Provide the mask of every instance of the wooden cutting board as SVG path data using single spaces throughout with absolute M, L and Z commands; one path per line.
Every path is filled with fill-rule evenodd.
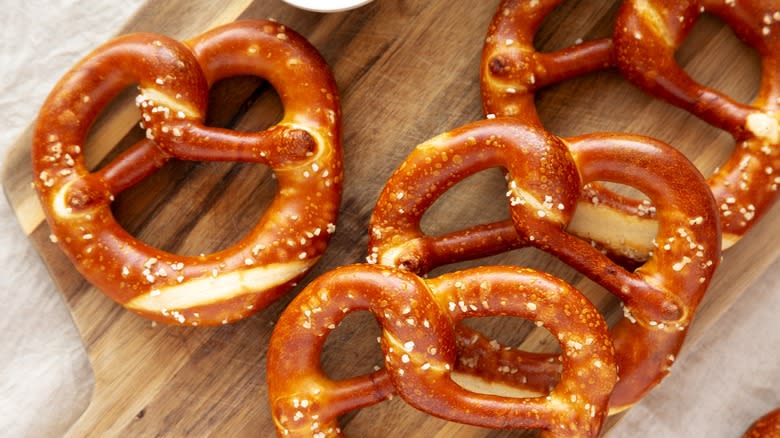
M 184 39 L 239 18 L 274 18 L 303 34 L 319 49 L 332 68 L 341 93 L 344 115 L 345 189 L 337 231 L 324 257 L 300 285 L 337 266 L 363 261 L 366 254 L 368 219 L 385 180 L 419 142 L 481 117 L 478 74 L 483 38 L 498 1 L 380 0 L 357 10 L 329 15 L 300 11 L 275 0 L 175 1 L 147 3 L 120 32 L 153 31 Z M 294 293 L 244 322 L 217 328 L 180 328 L 155 325 L 124 310 L 87 284 L 48 237 L 49 231 L 32 190 L 28 131 L 12 149 L 2 178 L 5 191 L 21 223 L 61 289 L 81 333 L 96 375 L 92 403 L 70 431 L 71 436 L 270 436 L 273 432 L 264 383 L 266 350 L 273 324 Z M 207 253 L 231 245 L 258 220 L 276 188 L 271 173 L 260 165 L 176 162 L 117 198 L 115 214 L 129 231 L 146 242 L 179 254 Z M 542 119 L 550 130 L 561 136 L 608 130 L 648 134 L 680 147 L 706 174 L 712 171 L 734 147 L 731 138 L 682 111 L 645 96 L 610 70 L 582 77 L 540 92 L 537 99 Z M 758 88 L 759 60 L 755 53 L 739 43 L 729 29 L 715 19 L 704 16 L 676 57 L 692 76 L 745 102 L 750 100 Z M 777 208 L 727 254 L 688 338 L 693 343 L 778 256 L 780 213 Z M 415 411 L 398 398 L 342 417 L 345 433 L 353 437 L 384 436 L 390 431 L 399 436 L 522 436 L 523 432 L 493 431 L 448 423 Z M 495 169 L 473 177 L 455 187 L 424 219 L 425 230 L 437 233 L 508 216 L 502 175 Z M 250 131 L 262 129 L 280 118 L 282 108 L 275 94 L 261 79 L 240 78 L 217 84 L 212 91 L 209 124 Z M 322 361 L 325 370 L 336 379 L 368 372 L 383 360 L 375 340 L 379 327 L 366 313 L 350 316 L 329 338 Z M 541 50 L 556 50 L 581 39 L 608 36 L 618 2 L 567 1 L 550 16 L 536 39 Z M 103 165 L 142 135 L 136 126 L 138 117 L 130 92 L 119 99 L 95 126 L 85 152 L 93 166 Z M 476 264 L 521 264 L 552 272 L 585 291 L 613 323 L 621 314 L 616 300 L 578 273 L 537 250 L 524 250 L 437 270 L 434 274 Z M 503 342 L 541 351 L 555 345 L 551 337 L 522 322 L 493 317 L 475 324 Z

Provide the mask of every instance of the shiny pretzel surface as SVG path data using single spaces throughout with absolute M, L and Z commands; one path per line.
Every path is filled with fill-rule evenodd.
M 390 178 L 377 202 L 370 229 L 369 261 L 425 274 L 434 267 L 523 246 L 533 246 L 554 255 L 607 289 L 623 301 L 625 317 L 611 330 L 621 377 L 609 403 L 614 412 L 631 406 L 664 377 L 680 349 L 691 320 L 720 259 L 718 216 L 714 201 L 704 179 L 687 159 L 668 145 L 646 137 L 598 134 L 566 139 L 555 137 L 538 126 L 518 124 L 515 118 L 507 117 L 473 123 L 436 137 L 418 146 Z M 589 242 L 566 231 L 585 184 L 596 181 L 607 181 L 632 186 L 647 195 L 657 208 L 658 231 L 653 240 L 655 248 L 647 262 L 632 272 L 620 267 Z M 437 198 L 455 184 L 474 173 L 493 167 L 506 168 L 512 229 L 507 229 L 503 223 L 482 225 L 440 236 L 428 236 L 421 231 L 420 219 Z M 466 368 L 484 373 L 494 371 L 494 377 L 544 393 L 558 380 L 554 356 L 513 354 L 492 351 L 472 331 L 460 326 L 461 362 Z M 516 374 L 499 372 L 505 365 L 520 369 Z
M 557 278 L 528 269 L 509 267 L 484 267 L 447 274 L 431 279 L 423 279 L 410 272 L 376 265 L 352 265 L 328 272 L 309 284 L 282 314 L 274 330 L 268 352 L 267 377 L 271 410 L 280 437 L 342 436 L 337 420 L 339 415 L 380 402 L 395 393 L 414 407 L 435 416 L 457 422 L 492 428 L 539 428 L 546 437 L 594 437 L 598 435 L 607 411 L 609 396 L 617 378 L 612 345 L 606 324 L 593 306 L 579 292 Z M 456 357 L 455 324 L 467 317 L 514 316 L 531 320 L 548 328 L 557 338 L 562 350 L 562 376 L 547 395 L 530 398 L 515 398 L 474 392 L 464 389 L 453 378 Z M 385 356 L 385 367 L 371 374 L 337 381 L 331 379 L 320 369 L 320 358 L 327 336 L 351 312 L 361 310 L 372 312 L 382 329 L 380 343 Z
M 184 44 L 161 35 L 143 33 L 122 36 L 96 49 L 68 72 L 53 89 L 41 111 L 34 131 L 32 153 L 36 188 L 55 241 L 89 282 L 119 303 L 144 317 L 179 325 L 211 325 L 228 323 L 248 316 L 279 297 L 317 261 L 334 230 L 341 194 L 342 163 L 340 109 L 336 87 L 325 61 L 304 38 L 279 23 L 268 21 L 243 21 L 217 28 Z M 183 256 L 156 249 L 134 238 L 115 221 L 110 207 L 114 197 L 173 160 L 240 161 L 264 164 L 272 168 L 278 179 L 278 193 L 260 222 L 234 246 L 209 255 Z M 247 133 L 204 126 L 209 86 L 223 77 L 252 74 L 267 79 L 277 91 L 285 109 L 283 120 L 263 132 Z M 136 83 L 141 91 L 136 101 L 147 136 L 105 167 L 91 172 L 84 164 L 83 147 L 88 130 L 99 113 L 123 88 Z

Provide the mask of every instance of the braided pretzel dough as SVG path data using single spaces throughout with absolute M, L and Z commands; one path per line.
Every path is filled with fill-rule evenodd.
M 615 27 L 614 42 L 617 67 L 627 79 L 649 93 L 690 112 L 705 121 L 732 134 L 737 143 L 730 157 L 708 181 L 721 211 L 724 249 L 735 243 L 764 215 L 777 199 L 780 167 L 780 78 L 780 7 L 775 0 L 700 1 L 696 0 L 628 0 L 621 6 Z M 763 67 L 759 93 L 751 105 L 740 104 L 719 92 L 705 87 L 691 79 L 674 59 L 674 53 L 692 28 L 698 15 L 704 11 L 713 13 L 727 23 L 741 40 L 755 48 L 761 56 Z
M 123 36 L 97 49 L 69 71 L 54 88 L 41 110 L 35 129 L 32 148 L 35 184 L 55 240 L 89 282 L 119 303 L 145 317 L 173 324 L 210 325 L 231 322 L 248 316 L 279 297 L 317 261 L 332 234 L 340 200 L 342 171 L 340 111 L 335 84 L 324 61 L 306 39 L 277 23 L 268 21 L 243 21 L 220 27 L 189 42 L 189 47 L 161 35 L 137 34 Z M 206 256 L 179 256 L 149 246 L 129 235 L 114 219 L 109 205 L 115 196 L 160 168 L 169 159 L 255 162 L 271 166 L 278 178 L 278 193 L 259 224 L 235 246 Z M 203 126 L 209 85 L 222 78 L 237 75 L 255 75 L 265 78 L 276 88 L 285 108 L 285 117 L 277 125 L 255 134 Z M 137 98 L 147 136 L 107 166 L 93 173 L 86 168 L 81 150 L 88 130 L 101 110 L 127 85 L 138 83 L 142 94 Z
M 542 428 L 546 437 L 596 437 L 606 415 L 606 405 L 616 378 L 613 350 L 606 324 L 592 305 L 572 287 L 557 278 L 527 269 L 504 267 L 485 267 L 443 275 L 437 278 L 425 280 L 409 272 L 373 265 L 353 265 L 328 272 L 308 285 L 283 313 L 274 330 L 268 352 L 267 376 L 271 409 L 279 436 L 341 436 L 336 417 L 349 411 L 375 404 L 396 393 L 415 408 L 448 420 L 491 428 Z M 470 392 L 454 382 L 452 369 L 456 358 L 454 324 L 465 318 L 510 315 L 537 321 L 558 337 L 563 353 L 563 371 L 561 380 L 546 397 L 514 398 Z M 320 369 L 320 356 L 327 336 L 349 312 L 365 309 L 373 313 L 382 328 L 381 346 L 385 356 L 385 368 L 371 374 L 340 381 L 330 380 Z
M 420 275 L 439 265 L 520 246 L 533 246 L 552 254 L 606 288 L 624 302 L 625 316 L 612 330 L 620 376 L 609 406 L 616 411 L 631 406 L 666 375 L 682 344 L 689 323 L 720 259 L 718 217 L 712 196 L 700 174 L 686 158 L 666 144 L 645 137 L 598 134 L 560 140 L 536 126 L 521 126 L 513 117 L 475 122 L 434 138 L 418 146 L 392 176 L 380 196 L 372 218 L 369 261 L 412 270 Z M 647 195 L 657 207 L 659 229 L 653 243 L 657 249 L 646 263 L 632 273 L 617 265 L 588 242 L 565 232 L 583 185 L 593 181 L 608 181 L 630 185 Z M 497 224 L 483 225 L 441 236 L 427 236 L 420 230 L 420 219 L 440 195 L 467 176 L 491 167 L 502 167 L 508 170 L 510 208 L 516 233 L 514 237 Z M 555 367 L 547 362 L 551 356 L 498 354 L 485 348 L 485 342 L 462 342 L 461 356 L 483 373 L 500 368 L 493 365 L 521 364 L 518 374 L 492 376 L 517 384 L 521 383 L 543 394 L 557 379 Z M 464 327 L 460 327 L 461 339 L 478 339 Z
M 758 419 L 746 432 L 743 438 L 780 438 L 780 407 Z

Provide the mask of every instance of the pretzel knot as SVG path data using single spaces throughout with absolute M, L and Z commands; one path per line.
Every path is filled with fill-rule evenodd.
M 617 17 L 614 36 L 614 45 L 617 66 L 626 78 L 647 92 L 692 113 L 706 122 L 732 134 L 737 143 L 729 159 L 708 180 L 720 208 L 724 249 L 734 244 L 765 214 L 777 199 L 780 167 L 780 47 L 780 14 L 776 2 L 771 0 L 700 1 L 694 0 L 630 0 L 623 3 Z M 750 105 L 741 104 L 717 91 L 695 82 L 676 62 L 674 54 L 692 28 L 698 15 L 703 12 L 710 12 L 725 21 L 741 40 L 755 48 L 760 55 L 763 66 L 759 93 Z
M 89 282 L 119 303 L 145 317 L 174 324 L 209 325 L 232 322 L 247 316 L 279 297 L 317 261 L 333 232 L 341 194 L 342 166 L 340 112 L 336 86 L 323 59 L 303 37 L 272 21 L 245 21 L 218 28 L 183 44 L 161 35 L 139 33 L 120 37 L 96 49 L 68 72 L 53 89 L 41 111 L 35 128 L 32 151 L 36 187 L 55 240 Z M 154 172 L 170 159 L 253 162 L 271 166 L 278 178 L 278 193 L 260 222 L 237 245 L 209 255 L 181 256 L 148 246 L 129 235 L 114 219 L 109 205 L 118 194 Z M 280 123 L 262 132 L 246 133 L 204 126 L 209 86 L 224 77 L 252 74 L 266 79 L 277 90 L 286 111 Z M 100 170 L 91 173 L 85 166 L 82 150 L 87 131 L 101 110 L 125 87 L 137 83 L 141 92 L 136 100 L 143 117 L 141 123 L 147 136 Z
M 546 86 L 600 69 L 614 66 L 614 52 L 612 39 L 602 39 L 582 42 L 555 52 L 539 52 L 534 46 L 534 37 L 546 16 L 564 0 L 543 0 L 532 2 L 517 0 L 503 0 L 497 9 L 489 28 L 483 49 L 480 74 L 483 109 L 488 118 L 510 116 L 525 125 L 543 126 L 536 110 L 534 99 L 536 91 Z M 634 266 L 647 260 L 653 250 L 651 242 L 657 231 L 657 224 L 654 220 L 656 210 L 649 202 L 630 199 L 605 190 L 599 190 L 597 184 L 583 191 L 577 204 L 576 214 L 567 229 L 572 233 L 588 239 L 609 253 L 612 258 Z M 626 222 L 635 223 L 630 229 L 621 225 Z
M 688 325 L 720 259 L 718 216 L 714 201 L 702 176 L 685 157 L 667 145 L 646 137 L 606 134 L 591 135 L 561 140 L 537 126 L 522 126 L 513 117 L 475 122 L 434 138 L 418 146 L 392 175 L 380 196 L 371 221 L 369 261 L 412 270 L 421 275 L 439 265 L 482 256 L 517 247 L 533 246 L 552 254 L 594 280 L 623 301 L 625 317 L 611 330 L 621 377 L 610 402 L 613 411 L 629 407 L 663 378 L 681 347 Z M 630 185 L 647 195 L 656 206 L 659 225 L 651 258 L 633 272 L 626 271 L 588 242 L 565 231 L 584 185 L 598 180 Z M 493 167 L 507 168 L 508 192 L 513 228 L 507 229 L 505 222 L 482 225 L 440 236 L 427 236 L 421 231 L 420 220 L 428 208 L 448 189 L 471 174 Z M 496 353 L 467 328 L 459 327 L 462 365 L 485 374 L 502 366 L 519 366 L 520 372 L 509 376 L 495 371 L 495 378 L 525 385 L 542 394 L 558 379 L 553 356 Z M 631 221 L 621 225 L 631 228 Z
M 409 272 L 373 265 L 354 265 L 330 271 L 309 284 L 285 311 L 277 323 L 271 339 L 267 367 L 271 411 L 280 436 L 341 436 L 336 417 L 351 410 L 378 403 L 395 392 L 413 407 L 448 420 L 491 428 L 542 428 L 549 437 L 596 437 L 600 431 L 610 393 L 616 379 L 613 349 L 605 323 L 596 310 L 579 292 L 555 277 L 527 269 L 506 267 L 486 267 L 446 274 L 434 279 L 423 279 Z M 453 381 L 456 356 L 454 324 L 466 318 L 507 315 L 536 321 L 550 330 L 561 344 L 563 370 L 561 379 L 548 395 L 532 398 L 512 398 L 468 391 Z M 340 381 L 330 380 L 320 369 L 320 356 L 327 336 L 349 312 L 367 310 L 373 314 L 382 328 L 381 347 L 385 355 L 385 368 L 371 374 Z

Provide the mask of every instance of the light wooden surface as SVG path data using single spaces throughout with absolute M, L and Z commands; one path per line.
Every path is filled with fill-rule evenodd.
M 384 181 L 415 145 L 430 137 L 481 117 L 478 78 L 480 53 L 485 32 L 498 1 L 379 1 L 354 11 L 330 15 L 302 12 L 277 1 L 173 2 L 149 2 L 121 31 L 156 31 L 183 39 L 237 18 L 276 18 L 309 38 L 330 64 L 340 88 L 345 119 L 345 191 L 337 232 L 326 254 L 306 281 L 334 267 L 360 261 L 365 257 L 368 219 Z M 30 186 L 29 134 L 12 147 L 3 177 L 5 191 L 20 220 L 61 289 L 82 335 L 95 372 L 96 390 L 87 411 L 70 431 L 70 435 L 197 436 L 216 431 L 225 436 L 263 436 L 273 431 L 265 394 L 265 353 L 272 326 L 291 295 L 240 324 L 212 329 L 186 329 L 155 326 L 123 310 L 86 283 L 48 239 L 48 228 Z M 186 254 L 208 252 L 230 245 L 260 217 L 275 188 L 269 171 L 259 166 L 225 163 L 174 163 L 118 198 L 115 209 L 120 222 L 139 238 L 170 251 Z M 704 172 L 709 172 L 727 155 L 732 145 L 730 138 L 681 111 L 643 95 L 612 72 L 601 72 L 553 87 L 539 94 L 540 115 L 550 130 L 561 135 L 610 130 L 649 134 L 682 148 Z M 757 89 L 758 58 L 717 21 L 704 17 L 677 56 L 692 76 L 746 102 Z M 689 342 L 700 335 L 777 256 L 780 238 L 773 231 L 780 220 L 777 207 L 745 240 L 728 252 L 690 334 Z M 437 204 L 425 219 L 426 230 L 436 233 L 507 216 L 503 180 L 498 170 L 470 178 Z M 388 430 L 407 436 L 519 436 L 519 432 L 491 431 L 449 423 L 425 416 L 396 399 L 342 418 L 347 436 L 384 436 Z M 257 131 L 279 119 L 281 108 L 273 92 L 258 79 L 243 78 L 216 85 L 212 94 L 210 124 Z M 382 358 L 374 339 L 379 329 L 368 316 L 352 315 L 330 338 L 323 359 L 324 368 L 336 378 L 370 371 Z M 536 40 L 543 50 L 559 49 L 579 39 L 607 36 L 617 3 L 569 0 L 550 17 Z M 96 125 L 85 152 L 93 164 L 105 163 L 142 134 L 134 127 L 138 116 L 128 93 Z M 523 250 L 445 269 L 485 263 L 522 264 L 546 270 L 569 281 L 589 295 L 613 323 L 621 314 L 616 300 L 577 273 L 536 250 Z M 555 343 L 545 334 L 515 321 L 492 319 L 478 325 L 502 341 L 541 351 Z

